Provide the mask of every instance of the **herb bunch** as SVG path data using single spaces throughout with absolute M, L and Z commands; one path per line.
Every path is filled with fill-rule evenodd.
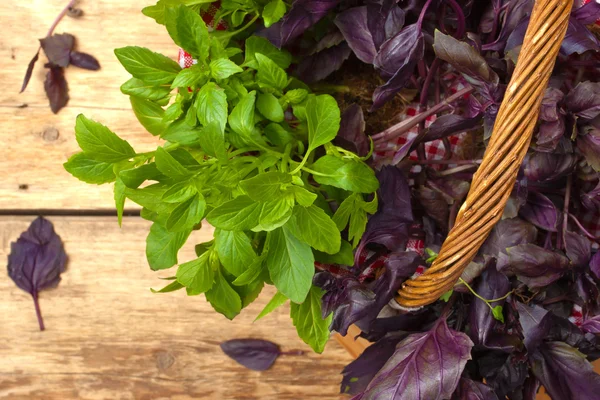
M 101 124 L 79 114 L 75 125 L 76 138 L 82 152 L 73 155 L 65 164 L 66 170 L 82 181 L 95 184 L 113 183 L 120 224 L 126 198 L 142 206 L 142 217 L 153 222 L 147 241 L 146 255 L 152 270 L 168 269 L 179 263 L 177 253 L 193 230 L 199 229 L 204 218 L 215 228 L 214 240 L 196 245 L 197 258 L 179 264 L 172 282 L 158 292 L 168 292 L 185 288 L 189 296 L 204 294 L 215 310 L 231 319 L 256 298 L 265 284 L 274 284 L 278 292 L 259 317 L 264 316 L 290 298 L 292 319 L 301 338 L 318 352 L 322 352 L 329 335 L 330 317 L 324 319 L 321 314 L 322 290 L 312 285 L 316 261 L 350 264 L 353 258 L 353 251 L 366 227 L 367 215 L 377 211 L 376 191 L 379 185 L 374 173 L 361 157 L 332 143 L 340 128 L 340 110 L 334 98 L 326 94 L 316 95 L 302 82 L 288 75 L 292 55 L 249 31 L 259 16 L 269 23 L 268 3 L 259 13 L 235 2 L 223 2 L 223 17 L 235 26 L 240 14 L 250 13 L 249 21 L 241 29 L 225 32 L 210 32 L 199 13 L 202 1 L 168 2 L 163 0 L 144 12 L 165 25 L 174 42 L 199 61 L 193 67 L 183 70 L 170 58 L 140 47 L 127 47 L 115 50 L 116 57 L 133 77 L 120 88 L 130 99 L 134 113 L 148 132 L 165 140 L 165 145 L 149 152 L 136 152 L 131 145 Z M 341 234 L 349 224 L 350 235 Z M 340 205 L 333 213 L 332 203 Z

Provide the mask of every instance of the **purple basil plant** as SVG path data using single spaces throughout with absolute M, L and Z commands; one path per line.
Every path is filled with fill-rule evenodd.
M 430 265 L 455 220 L 491 134 L 496 114 L 515 66 L 534 2 L 530 0 L 296 0 L 281 21 L 260 33 L 279 47 L 285 47 L 299 57 L 296 74 L 306 82 L 326 83 L 350 65 L 366 64 L 377 83 L 369 108 L 351 104 L 343 115 L 336 143 L 363 156 L 370 154 L 369 145 L 374 145 L 380 183 L 377 212 L 368 219 L 352 265 L 321 265 L 313 283 L 324 290 L 322 316 L 333 314 L 331 329 L 345 335 L 350 325 L 356 324 L 372 345 L 343 371 L 342 392 L 354 395 L 354 399 L 435 399 L 533 400 L 542 385 L 553 399 L 600 399 L 600 378 L 589 363 L 600 356 L 600 252 L 600 60 L 600 43 L 591 25 L 600 19 L 600 3 L 575 1 L 567 32 L 549 86 L 544 95 L 534 137 L 503 216 L 456 286 L 437 302 L 418 310 L 402 310 L 394 303 L 394 295 L 403 282 Z M 377 133 L 364 121 L 403 92 L 411 91 L 420 111 Z M 444 142 L 444 159 L 429 160 L 423 146 L 435 140 Z M 377 152 L 412 129 L 418 131 L 390 156 Z M 457 134 L 466 139 L 461 152 L 448 144 Z M 451 91 L 452 83 L 440 78 L 449 74 L 462 85 L 462 89 Z M 435 115 L 435 121 L 426 127 L 425 119 Z

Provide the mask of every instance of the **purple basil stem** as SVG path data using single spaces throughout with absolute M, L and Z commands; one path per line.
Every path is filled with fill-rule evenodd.
M 492 331 L 492 329 L 496 322 L 488 305 L 478 298 L 474 298 L 473 302 L 470 309 L 470 337 L 477 345 L 485 345 L 489 335 Z M 484 271 L 481 276 L 479 282 L 475 287 L 475 291 L 484 298 L 489 299 L 493 299 L 500 298 L 506 295 L 510 289 L 510 283 L 506 276 L 496 270 L 496 264 L 495 259 L 490 258 Z M 504 300 L 490 304 L 494 307 L 504 305 Z
M 377 52 L 370 30 L 367 25 L 367 6 L 361 6 L 348 9 L 337 15 L 334 21 L 335 24 L 344 36 L 348 44 L 358 59 L 368 64 L 372 64 Z
M 595 23 L 600 17 L 600 4 L 596 1 L 591 1 L 586 4 L 580 7 L 573 10 L 572 15 L 577 20 L 581 23 L 585 25 L 589 25 Z
M 519 212 L 520 216 L 537 227 L 547 231 L 556 232 L 557 230 L 559 220 L 560 212 L 550 199 L 540 193 L 531 191 L 528 195 L 527 202 L 521 207 Z
M 573 347 L 561 341 L 545 342 L 536 353 L 532 353 L 530 361 L 534 375 L 542 383 L 550 397 L 555 399 L 597 400 L 600 392 L 600 376 L 594 372 L 591 364 L 587 361 L 586 356 Z
M 460 381 L 458 391 L 459 396 L 456 398 L 459 400 L 499 400 L 492 388 L 481 382 L 474 381 L 463 377 Z
M 340 128 L 337 136 L 334 141 L 335 144 L 353 152 L 361 156 L 365 156 L 368 154 L 370 145 L 368 137 L 365 133 L 365 121 L 362 109 L 358 104 L 352 104 L 344 110 L 341 116 Z
M 51 110 L 55 115 L 69 102 L 68 87 L 67 81 L 64 76 L 64 69 L 61 67 L 51 66 L 47 73 L 44 83 L 45 92 L 49 100 Z
M 588 51 L 600 51 L 600 44 L 598 40 L 590 30 L 583 24 L 575 18 L 571 16 L 567 31 L 562 43 L 560 51 L 561 55 L 568 56 L 576 53 L 581 54 Z
M 312 83 L 320 81 L 324 79 L 332 73 L 338 70 L 350 55 L 351 51 L 346 43 L 341 43 L 339 45 L 325 49 L 308 57 L 304 58 L 298 66 L 296 73 L 300 79 L 307 83 Z
M 471 350 L 473 343 L 466 334 L 452 330 L 448 327 L 444 315 L 430 330 L 422 333 L 411 334 L 397 345 L 395 352 L 375 376 L 366 389 L 358 398 L 362 400 L 388 399 L 403 400 L 422 400 L 450 398 L 457 387 L 467 361 L 471 359 Z
M 74 36 L 64 33 L 66 34 L 57 34 L 40 40 L 40 44 L 46 55 L 50 63 L 56 66 L 63 67 L 67 67 L 70 62 L 70 53 L 74 46 L 75 40 Z
M 222 351 L 228 356 L 245 367 L 257 371 L 263 371 L 270 368 L 281 353 L 278 345 L 269 341 L 258 339 L 233 339 L 220 344 Z
M 39 305 L 38 295 L 40 291 L 57 286 L 61 279 L 60 274 L 65 270 L 67 258 L 61 239 L 55 232 L 52 224 L 42 217 L 38 217 L 29 227 L 27 231 L 23 232 L 16 242 L 11 243 L 11 252 L 8 258 L 8 275 L 19 288 L 29 293 L 33 297 L 40 330 L 45 329 Z
M 85 69 L 90 70 L 100 70 L 100 65 L 97 59 L 89 54 L 75 51 L 70 52 L 70 63 L 74 66 Z

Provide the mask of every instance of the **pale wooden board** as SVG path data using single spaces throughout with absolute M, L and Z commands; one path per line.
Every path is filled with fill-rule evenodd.
M 352 358 L 335 340 L 331 340 L 322 356 L 315 354 L 298 338 L 289 316 L 289 308 L 284 306 L 254 325 L 252 321 L 273 294 L 274 290 L 265 290 L 259 299 L 232 322 L 214 312 L 203 296 L 187 297 L 183 291 L 167 294 L 152 294 L 148 288 L 165 284 L 157 276 L 168 276 L 175 271 L 151 272 L 147 266 L 144 255 L 145 237 L 150 223 L 139 218 L 125 218 L 123 230 L 119 230 L 114 217 L 52 217 L 52 221 L 63 240 L 69 257 L 68 268 L 59 287 L 41 294 L 41 307 L 48 330 L 39 333 L 31 297 L 16 287 L 4 272 L 0 277 L 0 399 L 112 399 L 339 399 L 340 371 Z M 285 350 L 302 349 L 305 356 L 281 356 L 272 369 L 261 373 L 248 370 L 226 357 L 218 347 L 222 340 L 246 337 L 274 340 Z M 30 223 L 32 217 L 0 217 L 0 265 L 6 265 L 10 244 Z M 180 262 L 194 257 L 192 245 L 212 236 L 208 229 L 195 235 L 181 252 Z
M 71 98 L 68 106 L 57 115 L 51 113 L 43 88 L 45 55 L 41 55 L 28 88 L 24 94 L 19 93 L 26 66 L 38 47 L 38 38 L 44 37 L 54 18 L 66 4 L 68 0 L 3 0 L 0 9 L 0 72 L 0 140 L 2 144 L 0 163 L 3 178 L 0 182 L 0 209 L 115 209 L 110 186 L 93 187 L 77 181 L 63 170 L 62 165 L 70 155 L 78 150 L 73 129 L 76 115 L 82 113 L 107 125 L 114 131 L 131 142 L 136 150 L 145 151 L 156 148 L 158 141 L 144 130 L 133 115 L 128 97 L 120 93 L 119 86 L 130 77 L 120 65 L 113 52 L 115 48 L 131 45 L 145 46 L 176 59 L 177 49 L 164 28 L 142 14 L 140 10 L 154 1 L 116 0 L 81 0 L 80 6 L 86 14 L 80 19 L 65 18 L 58 27 L 57 33 L 67 32 L 76 36 L 79 50 L 93 54 L 101 62 L 102 70 L 94 72 L 69 67 L 66 72 Z M 28 189 L 19 189 L 19 185 L 28 185 Z M 27 108 L 17 108 L 25 103 Z M 58 130 L 58 139 L 53 131 Z

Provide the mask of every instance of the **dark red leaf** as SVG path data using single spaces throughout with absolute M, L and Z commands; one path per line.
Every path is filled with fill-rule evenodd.
M 281 353 L 278 345 L 269 341 L 258 339 L 233 339 L 220 344 L 222 351 L 228 356 L 240 364 L 252 370 L 259 371 L 263 371 L 270 368 Z
M 57 34 L 40 40 L 41 46 L 51 64 L 61 67 L 68 67 L 70 60 L 70 53 L 74 46 L 75 40 L 74 36 L 64 33 L 66 34 Z
M 35 55 L 30 61 L 27 68 L 20 93 L 24 92 L 31 78 L 33 70 L 34 67 L 39 58 L 39 53 L 40 49 L 38 47 L 38 50 Z
M 68 92 L 68 85 L 64 75 L 64 70 L 60 67 L 51 67 L 47 73 L 44 85 L 45 90 L 50 103 L 50 107 L 53 113 L 57 113 L 67 104 L 69 99 Z
M 90 55 L 86 53 L 76 52 L 78 51 L 72 51 L 70 54 L 70 63 L 75 66 L 81 68 L 89 70 L 100 70 L 100 65 L 97 59 Z

